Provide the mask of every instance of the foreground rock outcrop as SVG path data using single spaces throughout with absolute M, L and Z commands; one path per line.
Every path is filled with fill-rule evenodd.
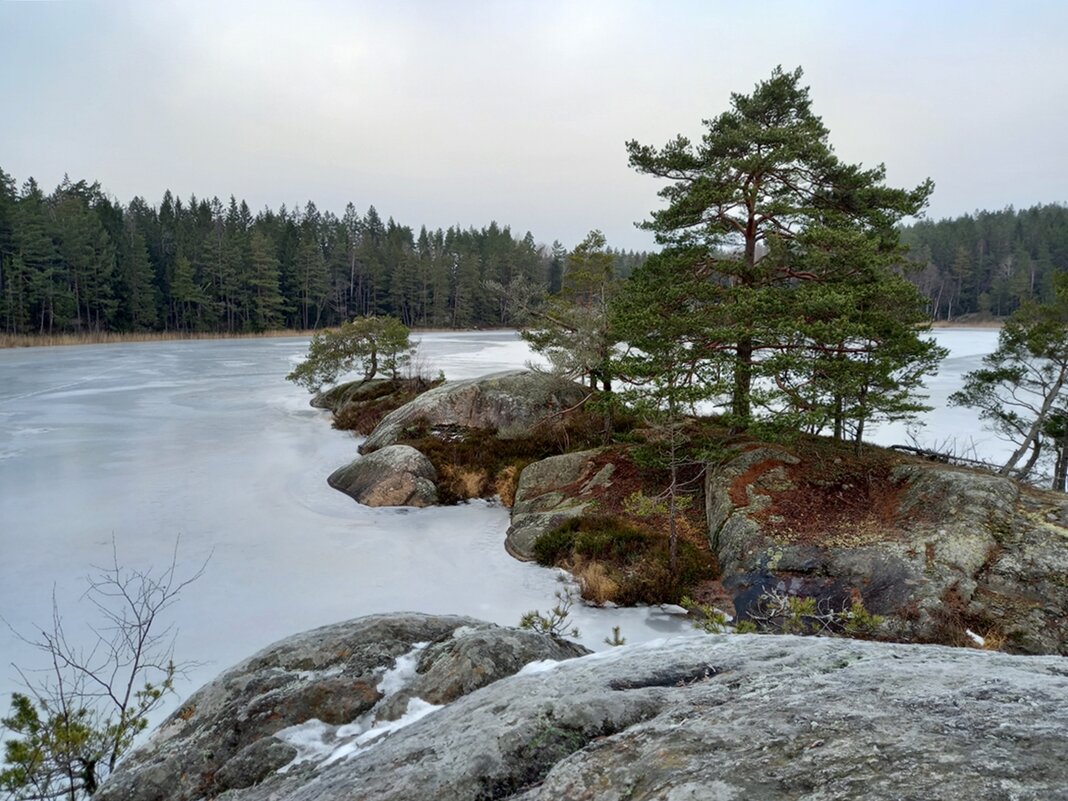
M 840 458 L 806 458 L 772 446 L 754 446 L 706 474 L 706 510 L 711 540 L 722 569 L 723 580 L 741 617 L 759 613 L 760 600 L 769 592 L 814 597 L 837 609 L 858 598 L 869 611 L 885 616 L 888 637 L 961 643 L 969 630 L 1001 640 L 1005 649 L 1019 652 L 1068 654 L 1068 501 L 1063 494 L 1039 491 L 1004 477 L 946 465 L 898 458 L 888 452 L 873 452 L 869 461 L 853 465 Z
M 524 436 L 537 423 L 562 410 L 573 406 L 582 400 L 587 391 L 579 385 L 545 374 L 521 370 L 496 373 L 473 379 L 447 382 L 420 395 L 385 417 L 360 447 L 361 453 L 369 453 L 396 442 L 404 437 L 406 431 L 423 425 L 433 432 L 446 434 L 467 429 L 493 429 L 503 438 Z
M 300 758 L 310 737 L 320 736 L 336 740 L 338 727 L 343 728 L 339 745 L 386 735 L 406 715 L 410 719 L 515 672 L 531 661 L 566 659 L 589 652 L 580 646 L 531 632 L 507 629 L 466 617 L 395 614 L 366 617 L 309 631 L 276 643 L 228 671 L 195 693 L 155 732 L 149 743 L 132 754 L 94 797 L 94 801 L 154 801 L 212 797 L 285 775 L 276 772 Z M 289 729 L 290 737 L 275 736 Z
M 374 507 L 385 506 L 405 506 L 422 507 L 435 505 L 438 499 L 436 486 L 437 474 L 429 459 L 417 450 L 406 445 L 391 445 L 359 458 L 328 476 L 328 485 L 347 494 L 359 503 Z
M 1058 657 L 1018 657 L 966 649 L 762 635 L 690 636 L 659 643 L 623 647 L 583 658 L 535 662 L 511 677 L 500 678 L 537 653 L 553 651 L 549 641 L 529 649 L 516 632 L 456 618 L 381 615 L 301 635 L 263 652 L 196 693 L 107 783 L 98 797 L 128 801 L 220 797 L 233 801 L 294 801 L 511 799 L 515 801 L 686 799 L 862 799 L 867 800 L 1068 799 L 1068 660 Z M 397 715 L 380 702 L 384 690 L 408 695 L 401 719 L 369 728 L 368 712 Z M 316 715 L 323 723 L 290 724 Z M 419 638 L 438 640 L 420 647 Z

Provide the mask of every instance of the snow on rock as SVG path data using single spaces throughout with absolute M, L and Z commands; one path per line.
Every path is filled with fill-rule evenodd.
M 406 699 L 404 714 L 394 720 L 378 720 L 376 712 L 415 680 L 419 654 L 431 643 L 418 642 L 407 652 L 397 657 L 392 667 L 386 670 L 376 688 L 384 696 L 373 709 L 343 726 L 332 726 L 317 719 L 312 719 L 276 732 L 273 736 L 295 748 L 298 753 L 291 762 L 279 769 L 278 773 L 286 773 L 294 767 L 308 762 L 329 765 L 360 752 L 371 746 L 382 737 L 404 728 L 442 707 L 415 697 Z
M 129 756 L 96 795 L 94 801 L 147 801 L 199 799 L 254 786 L 269 776 L 306 777 L 373 750 L 456 699 L 517 671 L 526 663 L 539 660 L 563 660 L 588 652 L 581 646 L 531 632 L 503 628 L 467 617 L 401 613 L 366 617 L 316 629 L 282 640 L 229 670 L 192 695 L 153 735 L 147 744 Z
M 226 795 L 227 801 L 346 801 L 350 799 L 464 801 L 477 798 L 547 801 L 562 799 L 795 799 L 802 796 L 835 799 L 1061 798 L 1068 783 L 1068 762 L 1062 758 L 1068 737 L 1068 660 L 1061 657 L 1020 657 L 971 649 L 905 645 L 810 637 L 693 634 L 571 659 L 542 655 L 520 672 L 464 694 L 442 708 L 410 698 L 398 719 L 364 731 L 346 743 L 330 742 L 316 723 L 286 734 L 290 750 L 328 755 L 314 766 L 300 765 L 285 773 L 272 772 Z M 437 648 L 498 638 L 503 651 L 515 643 L 512 630 L 477 628 L 456 639 L 450 633 L 420 651 L 416 677 Z M 203 750 L 196 750 L 186 769 L 197 777 L 211 770 Z M 405 672 L 414 640 L 392 657 L 391 676 Z M 197 797 L 172 789 L 153 798 L 180 799 Z M 180 775 L 160 776 L 180 787 Z
M 381 680 L 377 686 L 377 690 L 387 697 L 395 694 L 400 691 L 415 678 L 419 653 L 428 646 L 430 642 L 420 642 L 414 644 L 411 650 L 397 658 L 393 666 L 384 673 Z

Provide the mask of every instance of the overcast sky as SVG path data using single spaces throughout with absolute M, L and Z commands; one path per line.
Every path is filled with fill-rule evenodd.
M 657 204 L 656 182 L 627 168 L 625 140 L 661 145 L 680 132 L 697 139 L 702 121 L 726 109 L 731 91 L 748 92 L 778 64 L 803 67 L 816 113 L 822 115 L 838 154 L 851 162 L 886 163 L 891 184 L 911 187 L 929 176 L 937 183 L 928 214 L 936 219 L 975 210 L 1068 201 L 1068 2 L 711 2 L 446 2 L 99 2 L 0 2 L 0 166 L 20 183 L 32 174 L 49 190 L 63 177 L 95 179 L 123 203 L 140 194 L 156 205 L 167 187 L 182 197 L 236 194 L 256 209 L 311 201 L 340 214 L 348 200 L 409 225 L 481 227 L 493 219 L 546 243 L 558 238 L 570 247 L 596 227 L 618 248 L 650 248 L 651 236 L 633 227 Z

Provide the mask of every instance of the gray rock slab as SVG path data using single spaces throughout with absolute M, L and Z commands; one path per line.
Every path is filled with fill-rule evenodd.
M 1004 799 L 1063 801 L 1068 793 L 1068 661 L 1060 657 L 1019 657 L 973 650 L 764 635 L 694 635 L 664 642 L 624 647 L 499 680 L 467 695 L 354 753 L 295 772 L 269 774 L 259 785 L 224 793 L 226 801 L 338 801 L 356 799 L 383 801 L 469 801 L 473 799 L 639 801 L 662 799 L 933 801 Z
M 297 752 L 292 745 L 273 736 L 289 728 L 313 722 L 329 734 L 361 721 L 364 729 L 386 725 L 404 712 L 410 698 L 422 698 L 431 704 L 444 704 L 513 673 L 531 661 L 568 659 L 589 652 L 581 646 L 532 632 L 503 628 L 470 618 L 400 613 L 366 617 L 305 632 L 274 644 L 227 671 L 192 695 L 155 731 L 147 744 L 130 754 L 94 797 L 94 801 L 187 801 L 255 785 L 289 765 Z M 310 772 L 314 763 L 294 772 Z
M 382 386 L 392 383 L 390 379 L 377 379 L 365 380 L 361 379 L 340 384 L 316 394 L 310 401 L 310 405 L 316 408 L 337 412 L 349 402 L 358 401 L 370 395 L 379 391 Z
M 886 618 L 883 632 L 896 638 L 948 642 L 963 640 L 969 627 L 1004 639 L 1006 648 L 1021 653 L 1068 653 L 1068 530 L 1064 523 L 1068 496 L 1025 487 L 1006 477 L 934 463 L 902 463 L 893 469 L 890 478 L 900 489 L 895 525 L 858 532 L 853 544 L 839 539 L 796 541 L 767 533 L 764 526 L 775 493 L 792 488 L 784 466 L 797 464 L 797 458 L 776 448 L 757 447 L 706 473 L 706 509 L 710 540 L 723 572 L 723 583 L 734 598 L 736 610 L 743 617 L 766 591 L 816 597 L 840 609 L 859 595 L 867 609 Z
M 592 489 L 610 484 L 614 465 L 607 464 L 598 469 L 594 460 L 604 449 L 593 449 L 550 457 L 527 466 L 520 474 L 512 510 L 510 527 L 506 535 L 506 550 L 520 560 L 533 560 L 533 546 L 538 537 L 570 519 L 592 512 L 595 508 Z
M 587 391 L 579 385 L 547 374 L 522 370 L 501 372 L 473 379 L 447 382 L 424 393 L 387 415 L 360 447 L 361 453 L 369 453 L 396 442 L 403 437 L 406 430 L 418 426 L 450 430 L 461 429 L 494 429 L 501 437 L 517 437 L 527 435 L 533 426 L 548 419 L 554 413 L 574 405 L 584 397 Z

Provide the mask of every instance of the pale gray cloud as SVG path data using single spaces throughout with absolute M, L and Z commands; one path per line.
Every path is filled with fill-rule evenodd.
M 0 4 L 0 166 L 20 180 L 32 174 L 48 187 L 69 174 L 96 179 L 123 201 L 139 193 L 155 203 L 167 187 L 181 195 L 237 194 L 256 208 L 311 200 L 339 212 L 348 200 L 411 224 L 482 226 L 492 220 L 572 245 L 597 226 L 619 247 L 648 247 L 652 239 L 632 226 L 656 205 L 656 183 L 628 170 L 623 142 L 631 138 L 659 145 L 679 132 L 699 137 L 702 120 L 726 108 L 731 91 L 748 91 L 776 65 L 801 66 L 839 154 L 852 161 L 885 162 L 892 183 L 912 186 L 930 175 L 938 184 L 929 213 L 937 218 L 982 208 L 1068 200 L 1068 72 L 1062 68 L 1068 3 L 772 2 L 750 5 L 702 2 L 554 2 L 258 3 L 73 2 Z

